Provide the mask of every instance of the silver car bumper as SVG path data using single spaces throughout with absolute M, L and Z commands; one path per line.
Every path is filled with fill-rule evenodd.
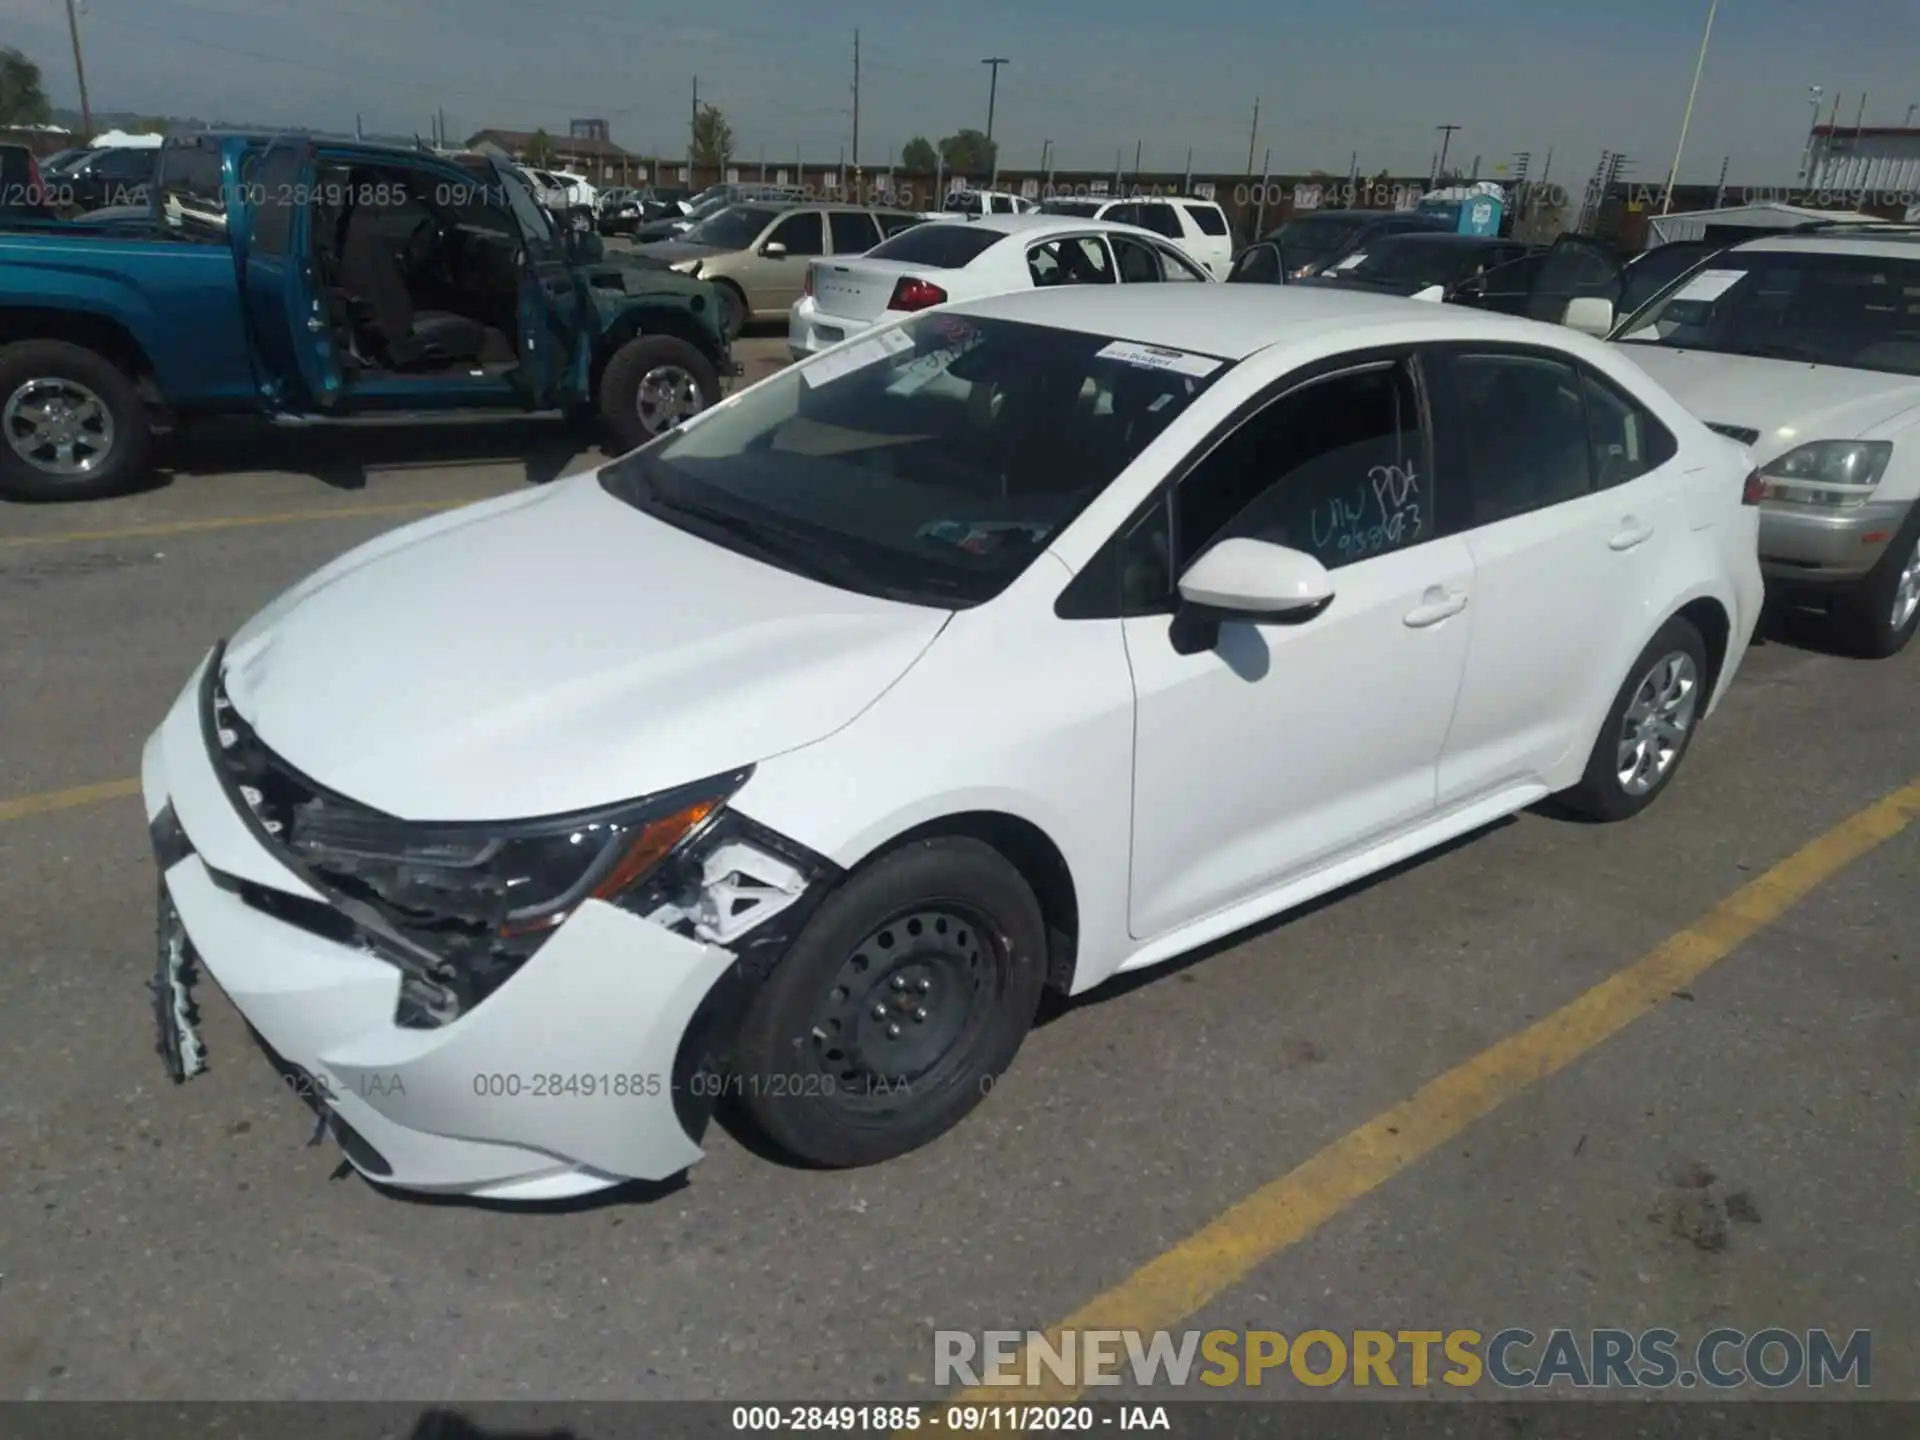
M 1861 578 L 1871 570 L 1907 519 L 1914 501 L 1880 502 L 1845 509 L 1777 502 L 1764 503 L 1761 508 L 1759 551 L 1763 572 L 1769 580 L 1843 581 Z

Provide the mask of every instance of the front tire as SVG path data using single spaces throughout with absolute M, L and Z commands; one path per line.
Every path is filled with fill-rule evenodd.
M 744 293 L 729 281 L 715 281 L 715 285 L 722 307 L 722 328 L 730 344 L 739 340 L 749 319 L 750 312 Z
M 1580 784 L 1558 797 L 1569 809 L 1598 821 L 1611 822 L 1632 817 L 1652 804 L 1678 771 L 1707 705 L 1708 660 L 1704 638 L 1691 622 L 1675 616 L 1660 629 L 1638 657 L 1610 707 Z
M 111 361 L 91 349 L 61 341 L 29 340 L 0 347 L 0 497 L 23 500 L 85 500 L 116 494 L 131 487 L 143 475 L 151 445 L 151 418 L 134 382 Z
M 711 360 L 692 344 L 675 336 L 654 335 L 637 337 L 623 344 L 608 361 L 599 386 L 598 403 L 601 417 L 626 449 L 638 448 L 721 400 L 718 374 Z
M 1857 654 L 1872 659 L 1888 658 L 1902 651 L 1920 628 L 1920 504 L 1869 575 L 1849 593 L 1837 598 L 1831 617 L 1844 643 Z
M 984 1098 L 1019 1048 L 1035 1016 L 1046 972 L 1045 929 L 1039 904 L 1023 877 L 998 851 L 975 839 L 952 837 L 913 843 L 855 874 L 827 899 L 751 1003 L 734 1051 L 732 1078 L 748 1119 L 775 1146 L 800 1162 L 829 1167 L 867 1166 L 908 1153 L 951 1129 Z

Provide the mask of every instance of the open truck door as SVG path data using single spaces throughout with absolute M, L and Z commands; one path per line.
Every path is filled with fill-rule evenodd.
M 1623 266 L 1607 244 L 1587 237 L 1564 234 L 1546 249 L 1496 267 L 1459 285 L 1448 298 L 1455 303 L 1567 326 L 1604 337 L 1612 328 L 1624 289 Z
M 282 413 L 337 412 L 344 402 L 346 388 L 335 340 L 335 317 L 327 288 L 316 270 L 312 199 L 316 176 L 314 146 L 304 139 L 281 137 L 238 158 L 239 175 L 227 177 L 229 225 L 255 357 L 256 377 L 261 395 L 271 409 Z
M 585 244 L 586 236 L 571 237 L 541 203 L 514 167 L 495 156 L 490 160 L 496 193 L 502 196 L 520 232 L 519 365 L 514 379 L 529 409 L 566 408 L 588 401 L 591 348 L 589 302 L 580 273 L 571 262 L 569 246 Z

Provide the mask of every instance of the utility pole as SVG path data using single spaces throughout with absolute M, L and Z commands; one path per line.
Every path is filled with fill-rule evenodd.
M 1143 140 L 1137 140 L 1135 163 L 1133 170 L 1134 180 L 1137 187 L 1141 171 Z
M 1436 163 L 1435 177 L 1436 181 L 1445 175 L 1446 161 L 1452 133 L 1464 127 L 1457 124 L 1443 124 L 1436 127 L 1442 136 L 1442 143 Z
M 364 133 L 361 113 L 356 112 L 355 123 L 355 134 L 357 140 L 364 139 Z
M 1689 92 L 1673 163 L 1668 175 L 1661 211 L 1663 215 L 1670 213 L 1674 189 L 1707 52 L 1713 22 L 1717 9 L 1718 0 L 1711 0 L 1701 43 Z
M 699 119 L 698 80 L 696 74 L 692 79 L 692 99 L 689 138 L 687 150 L 688 170 L 688 182 L 691 186 L 694 182 L 693 169 L 696 158 L 696 143 Z
M 859 32 L 857 28 L 854 33 L 853 49 L 852 116 L 852 143 L 854 174 L 854 194 L 858 199 L 862 189 L 862 174 L 859 155 L 860 41 Z
M 437 110 L 439 135 L 439 144 L 441 148 L 446 148 L 448 143 L 444 108 L 440 106 Z
M 82 117 L 83 140 L 92 140 L 91 114 L 77 19 L 75 0 L 66 0 L 66 9 L 75 66 Z
M 1253 161 L 1257 141 L 1260 105 L 1260 98 L 1256 97 L 1253 108 L 1249 142 L 1249 148 L 1246 172 L 1250 177 L 1253 172 Z
M 997 78 L 999 67 L 1011 62 L 1006 57 L 987 57 L 980 62 L 990 67 L 990 91 L 986 135 L 991 170 L 989 189 L 997 180 L 997 154 L 993 145 L 993 134 L 995 107 L 997 96 Z

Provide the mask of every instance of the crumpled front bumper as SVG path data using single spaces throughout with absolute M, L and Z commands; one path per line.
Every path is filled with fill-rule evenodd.
M 682 1040 L 716 983 L 738 966 L 732 950 L 688 938 L 602 901 L 587 901 L 495 994 L 436 1030 L 404 1029 L 394 1023 L 402 971 L 381 956 L 289 922 L 260 908 L 260 891 L 322 905 L 322 897 L 258 838 L 230 797 L 207 750 L 199 709 L 204 663 L 145 747 L 141 775 L 147 815 L 170 839 L 156 845 L 165 885 L 199 965 L 279 1058 L 301 1072 L 304 1097 L 328 1106 L 346 1158 L 368 1177 L 397 1187 L 514 1200 L 552 1199 L 585 1193 L 629 1179 L 664 1180 L 701 1159 L 702 1150 L 681 1115 L 688 1099 Z

